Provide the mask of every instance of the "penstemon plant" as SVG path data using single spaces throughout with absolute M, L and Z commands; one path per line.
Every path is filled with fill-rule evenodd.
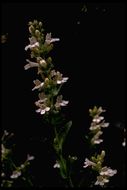
M 36 112 L 42 115 L 43 121 L 54 127 L 53 128 L 54 132 L 54 138 L 52 139 L 52 143 L 55 153 L 56 158 L 56 162 L 53 167 L 58 169 L 60 175 L 64 182 L 64 187 L 81 187 L 85 186 L 92 187 L 99 185 L 101 187 L 105 187 L 108 185 L 110 178 L 116 174 L 118 170 L 110 168 L 104 165 L 104 159 L 106 154 L 104 149 L 98 152 L 97 147 L 104 141 L 100 137 L 103 133 L 103 128 L 107 128 L 109 125 L 109 123 L 105 122 L 104 117 L 100 115 L 106 111 L 99 107 L 94 106 L 94 108 L 89 110 L 89 113 L 92 118 L 92 121 L 89 129 L 89 133 L 86 137 L 86 144 L 88 141 L 88 145 L 92 153 L 89 158 L 85 158 L 84 164 L 82 164 L 82 172 L 85 173 L 86 171 L 92 173 L 90 181 L 87 186 L 85 183 L 86 178 L 85 174 L 82 179 L 75 183 L 72 174 L 76 172 L 72 170 L 72 165 L 79 160 L 78 159 L 77 156 L 73 156 L 69 155 L 65 157 L 63 151 L 64 143 L 69 132 L 72 126 L 72 121 L 67 121 L 65 115 L 62 114 L 62 107 L 67 106 L 69 102 L 68 100 L 63 100 L 63 96 L 60 92 L 62 85 L 68 81 L 69 77 L 64 77 L 62 73 L 54 69 L 54 64 L 52 63 L 52 59 L 49 55 L 49 52 L 53 49 L 54 43 L 61 40 L 58 38 L 52 38 L 51 32 L 46 34 L 45 35 L 42 22 L 36 20 L 28 23 L 30 36 L 29 39 L 29 44 L 25 48 L 26 52 L 29 49 L 30 53 L 31 60 L 27 59 L 27 63 L 24 67 L 25 71 L 31 68 L 36 68 L 38 78 L 33 81 L 34 85 L 32 91 L 37 90 L 38 92 L 38 99 L 35 103 L 36 107 L 37 107 Z

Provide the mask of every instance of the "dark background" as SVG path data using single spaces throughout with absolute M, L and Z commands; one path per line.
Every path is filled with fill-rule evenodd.
M 74 154 L 80 157 L 82 164 L 86 156 L 85 149 L 87 149 L 83 139 L 87 132 L 91 121 L 87 110 L 95 105 L 100 106 L 106 109 L 105 118 L 107 122 L 110 122 L 110 127 L 105 130 L 104 138 L 105 140 L 104 148 L 107 153 L 107 163 L 113 168 L 118 169 L 118 173 L 113 180 L 114 187 L 125 187 L 125 175 L 123 171 L 125 155 L 124 148 L 120 145 L 123 141 L 123 128 L 125 124 L 125 110 L 124 106 L 125 102 L 125 37 L 125 3 L 66 3 L 62 3 L 3 3 L 1 7 L 1 12 L 2 34 L 8 33 L 7 43 L 2 44 L 2 64 L 1 68 L 2 84 L 2 128 L 14 133 L 17 146 L 16 159 L 24 159 L 27 152 L 31 153 L 36 158 L 32 166 L 32 172 L 35 177 L 36 186 L 51 187 L 60 185 L 57 178 L 56 171 L 52 170 L 55 158 L 52 154 L 51 141 L 53 133 L 51 128 L 46 126 L 42 125 L 42 118 L 39 114 L 35 113 L 35 108 L 34 103 L 37 98 L 37 93 L 31 91 L 36 74 L 33 70 L 24 71 L 25 60 L 30 58 L 29 53 L 24 50 L 25 46 L 29 43 L 28 39 L 29 35 L 28 30 L 28 22 L 36 19 L 43 22 L 44 26 L 46 32 L 52 32 L 52 36 L 60 38 L 60 42 L 55 44 L 54 49 L 51 53 L 56 70 L 60 70 L 64 75 L 69 77 L 69 81 L 63 86 L 62 93 L 65 99 L 70 102 L 67 108 L 65 108 L 67 116 L 73 121 L 73 126 L 69 135 L 65 146 L 67 152 Z M 83 8 L 85 4 L 88 10 Z

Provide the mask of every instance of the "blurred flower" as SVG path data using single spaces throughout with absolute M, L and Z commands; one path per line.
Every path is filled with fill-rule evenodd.
M 30 62 L 24 66 L 25 71 L 26 70 L 33 67 L 39 67 L 39 64 L 35 62 L 31 62 L 31 61 L 27 59 L 27 60 L 25 61 Z
M 60 80 L 57 80 L 57 84 L 61 84 L 67 82 L 68 78 L 69 77 L 65 77 Z
M 122 146 L 125 147 L 126 145 L 126 140 L 124 139 L 123 143 L 122 141 Z
M 67 82 L 67 80 L 70 78 L 66 77 L 61 77 L 64 75 L 62 74 L 58 71 L 57 72 L 54 70 L 52 70 L 50 74 L 51 76 L 52 78 L 53 76 L 53 80 L 56 81 L 57 84 L 61 84 Z
M 90 166 L 95 166 L 96 164 L 88 159 L 89 158 L 86 158 L 84 164 L 83 168 L 89 167 Z
M 19 177 L 20 175 L 21 177 L 21 171 L 19 171 L 15 170 L 14 172 L 13 170 L 12 176 L 11 174 L 10 178 L 15 179 Z
M 39 47 L 39 41 L 38 43 L 36 39 L 33 35 L 30 39 L 29 37 L 30 44 L 25 47 L 26 52 L 28 49 L 30 49 L 34 48 Z
M 35 157 L 34 156 L 30 156 L 28 153 L 27 157 L 27 161 L 30 161 L 35 159 Z
M 56 168 L 60 168 L 60 165 L 57 160 L 53 167 Z
M 51 33 L 47 33 L 46 36 L 45 43 L 48 44 L 58 41 L 60 41 L 60 39 L 58 38 L 51 38 Z
M 33 81 L 35 85 L 35 86 L 32 90 L 33 92 L 36 88 L 37 89 L 41 88 L 44 84 L 44 82 L 42 82 L 37 79 Z
M 98 115 L 94 117 L 92 121 L 96 123 L 101 123 L 99 122 L 105 118 L 101 116 L 100 115 L 99 117 Z
M 97 185 L 104 186 L 106 182 L 107 183 L 110 182 L 108 181 L 110 180 L 105 177 L 101 176 L 97 176 L 97 182 L 96 180 L 95 185 Z
M 42 115 L 49 111 L 50 109 L 51 108 L 47 106 L 45 101 L 43 104 L 43 101 L 39 100 L 35 102 L 35 105 L 39 107 L 40 108 L 36 110 L 36 112 L 41 114 Z
M 57 101 L 56 99 L 55 107 L 58 108 L 61 106 L 65 106 L 70 102 L 68 101 L 62 100 L 63 96 L 62 95 L 58 95 L 60 96 L 57 96 Z
M 103 143 L 103 139 L 99 139 L 100 135 L 104 134 L 103 133 L 102 131 L 98 131 L 91 140 L 91 143 L 94 144 L 100 144 L 102 141 Z
M 100 175 L 104 176 L 102 175 L 107 176 L 112 176 L 116 174 L 117 172 L 117 170 L 113 170 L 109 167 L 105 166 L 107 167 L 103 167 L 100 172 Z
M 3 171 L 1 174 L 1 177 L 5 177 L 5 173 Z

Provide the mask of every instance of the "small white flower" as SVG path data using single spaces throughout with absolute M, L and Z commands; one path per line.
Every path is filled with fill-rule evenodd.
M 107 176 L 114 176 L 117 172 L 117 170 L 113 170 L 109 167 L 103 167 L 100 172 L 100 175 L 104 176 L 102 175 Z
M 27 157 L 27 161 L 34 160 L 36 158 L 34 156 L 30 156 L 28 153 Z
M 21 177 L 21 171 L 19 171 L 15 170 L 14 172 L 13 170 L 12 176 L 11 174 L 10 178 L 15 179 L 19 177 L 20 175 Z
M 102 122 L 101 127 L 105 128 L 109 126 L 109 123 L 103 123 Z
M 50 107 L 46 107 L 44 108 L 40 108 L 37 110 L 36 111 L 36 112 L 41 114 L 42 115 L 49 111 L 50 109 Z
M 62 103 L 61 101 L 60 106 L 65 106 L 70 102 L 68 101 L 62 100 Z
M 101 123 L 99 122 L 101 121 L 105 118 L 102 116 L 96 116 L 93 118 L 93 122 L 97 123 Z
M 88 159 L 89 158 L 86 158 L 84 164 L 83 168 L 89 167 L 90 166 L 95 166 L 96 164 Z
M 54 168 L 60 168 L 60 165 L 57 160 L 53 167 Z
M 61 41 L 60 40 L 59 38 L 51 38 L 51 33 L 47 33 L 46 36 L 45 43 L 50 44 L 57 41 Z
M 70 78 L 67 77 L 62 78 L 60 81 L 58 78 L 57 83 L 57 84 L 61 84 L 67 82 L 67 80 Z
M 25 61 L 30 62 L 24 66 L 24 69 L 27 70 L 30 68 L 35 67 L 39 67 L 39 64 L 35 62 L 31 62 L 31 61 L 27 59 L 27 60 Z
M 55 107 L 58 108 L 61 106 L 65 106 L 70 102 L 68 101 L 62 100 L 62 95 L 60 95 L 59 97 L 58 95 L 56 102 Z
M 31 37 L 30 39 L 29 37 L 30 44 L 25 47 L 26 52 L 28 49 L 30 49 L 34 48 L 39 47 L 39 41 L 38 43 L 35 37 Z
M 106 182 L 107 183 L 110 182 L 108 181 L 110 180 L 102 176 L 97 176 L 97 182 L 96 180 L 95 185 L 97 185 L 104 186 Z
M 124 139 L 123 143 L 122 141 L 122 146 L 125 147 L 126 145 L 126 139 Z
M 103 134 L 103 132 L 102 131 L 98 131 L 91 140 L 91 143 L 94 144 L 101 144 L 99 143 L 103 142 L 103 140 L 98 138 L 101 137 L 99 136 Z
M 95 139 L 93 143 L 96 144 L 101 144 L 99 143 L 103 142 L 103 139 L 97 139 L 96 141 Z
M 43 87 L 44 83 L 45 82 L 41 82 L 37 79 L 33 81 L 35 85 L 35 87 L 31 90 L 34 91 L 36 89 L 38 89 L 42 87 Z
M 100 129 L 100 125 L 92 124 L 91 125 L 89 129 L 92 131 L 93 130 Z

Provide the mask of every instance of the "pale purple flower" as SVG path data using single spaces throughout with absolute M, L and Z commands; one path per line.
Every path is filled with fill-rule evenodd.
M 50 107 L 43 107 L 42 105 L 42 107 L 36 110 L 36 112 L 41 114 L 42 115 L 49 111 L 50 109 Z
M 101 127 L 105 128 L 109 126 L 109 123 L 103 123 L 105 122 L 101 123 Z
M 96 139 L 98 140 L 94 140 L 93 144 L 99 144 L 104 141 L 102 140 L 104 139 Z
M 92 123 L 89 129 L 92 131 L 93 130 L 100 129 L 101 125 L 100 127 L 100 124 L 97 125 Z
M 57 84 L 61 84 L 67 82 L 67 80 L 70 78 L 66 77 L 63 77 L 60 81 L 58 78 L 57 83 Z
M 31 37 L 30 39 L 29 37 L 30 44 L 25 47 L 26 52 L 28 49 L 30 49 L 34 48 L 39 47 L 39 43 L 36 39 L 35 37 Z
M 103 176 L 103 175 L 106 176 L 114 176 L 117 172 L 117 170 L 114 170 L 109 167 L 103 167 L 100 172 L 100 175 Z
M 35 160 L 34 159 L 35 157 L 34 156 L 30 156 L 28 153 L 27 157 L 27 161 Z
M 33 67 L 39 67 L 39 64 L 35 62 L 33 62 L 27 59 L 26 61 L 29 63 L 25 65 L 24 68 L 26 70 Z
M 21 177 L 21 171 L 19 171 L 15 170 L 14 172 L 13 170 L 12 176 L 11 174 L 10 178 L 15 179 L 19 177 L 20 175 Z
M 70 102 L 68 101 L 62 100 L 62 95 L 58 96 L 57 95 L 57 99 L 56 102 L 55 107 L 58 108 L 61 106 L 65 106 Z
M 105 118 L 102 116 L 98 116 L 98 115 L 94 117 L 92 121 L 96 123 L 100 123 L 100 121 L 101 121 Z
M 61 41 L 60 40 L 59 38 L 51 38 L 51 33 L 47 33 L 46 36 L 45 42 L 46 44 L 50 44 L 57 41 Z
M 45 82 L 42 82 L 37 79 L 33 81 L 35 85 L 35 87 L 31 90 L 34 91 L 36 89 L 38 89 L 42 87 L 43 87 L 44 83 Z
M 86 158 L 84 164 L 83 168 L 89 167 L 90 166 L 95 166 L 96 164 L 88 159 L 89 158 Z
M 97 185 L 104 186 L 106 182 L 107 183 L 110 182 L 108 181 L 110 180 L 105 177 L 101 176 L 97 176 L 97 182 L 96 180 L 95 185 Z

